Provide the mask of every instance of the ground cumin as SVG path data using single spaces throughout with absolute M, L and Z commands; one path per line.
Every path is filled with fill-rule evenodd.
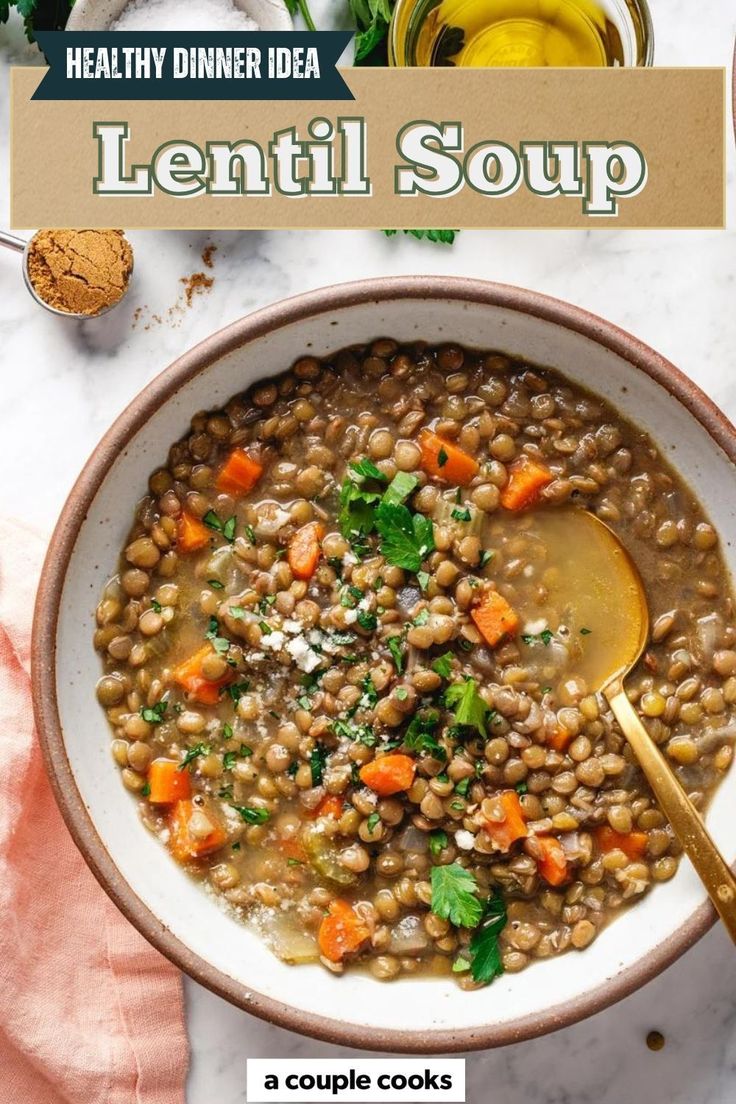
M 98 230 L 41 230 L 31 240 L 28 257 L 28 273 L 32 284 L 38 295 L 49 305 L 63 312 L 93 316 L 116 303 L 126 291 L 133 265 L 133 253 L 121 230 L 102 229 Z

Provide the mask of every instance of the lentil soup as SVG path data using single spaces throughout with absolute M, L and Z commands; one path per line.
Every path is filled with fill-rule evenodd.
M 289 963 L 320 962 L 335 974 L 360 965 L 384 981 L 407 973 L 452 974 L 469 989 L 542 958 L 586 947 L 615 915 L 676 872 L 680 850 L 601 695 L 585 682 L 607 645 L 592 603 L 615 602 L 615 580 L 571 606 L 559 601 L 559 582 L 586 550 L 567 547 L 564 520 L 571 509 L 591 509 L 614 529 L 638 565 L 648 593 L 653 628 L 645 654 L 628 681 L 628 695 L 700 809 L 731 763 L 736 695 L 736 641 L 730 584 L 714 531 L 694 497 L 644 433 L 607 404 L 549 369 L 455 345 L 428 347 L 381 339 L 323 360 L 304 356 L 287 372 L 234 397 L 222 410 L 200 413 L 148 484 L 119 564 L 98 605 L 95 644 L 106 666 L 96 692 L 112 728 L 112 755 L 146 825 L 217 901 L 257 928 L 278 956 Z

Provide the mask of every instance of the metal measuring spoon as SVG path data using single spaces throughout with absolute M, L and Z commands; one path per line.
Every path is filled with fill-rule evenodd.
M 30 278 L 28 267 L 29 250 L 34 239 L 26 241 L 0 229 L 0 245 L 11 250 L 22 254 L 22 264 L 24 281 L 28 291 L 36 302 L 52 314 L 68 319 L 79 320 L 87 320 L 100 317 L 120 305 L 127 293 L 129 285 L 125 289 L 118 300 L 93 314 L 64 311 L 49 304 L 38 294 Z M 131 261 L 131 275 L 133 270 Z
M 603 692 L 662 810 L 705 887 L 732 939 L 736 942 L 736 880 L 706 828 L 702 818 L 638 716 L 625 691 L 624 682 L 645 649 L 649 636 L 649 613 L 646 593 L 637 567 L 615 533 L 591 512 L 577 507 L 564 507 L 535 514 L 534 529 L 550 551 L 546 564 L 554 570 L 554 580 L 550 586 L 550 602 L 565 609 L 575 630 L 571 635 L 575 644 L 574 669 L 585 678 L 589 692 Z M 580 626 L 586 626 L 582 637 Z

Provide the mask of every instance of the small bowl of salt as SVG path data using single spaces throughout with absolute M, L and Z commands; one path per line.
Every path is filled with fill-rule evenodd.
M 104 31 L 110 30 L 131 31 L 285 31 L 293 30 L 293 23 L 284 0 L 199 0 L 195 3 L 183 3 L 179 0 L 76 0 L 67 24 L 67 30 Z

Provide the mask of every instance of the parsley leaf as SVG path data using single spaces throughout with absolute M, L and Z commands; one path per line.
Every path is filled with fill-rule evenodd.
M 381 553 L 390 564 L 414 572 L 420 570 L 423 561 L 435 548 L 432 520 L 420 514 L 412 514 L 406 506 L 382 502 L 375 513 L 376 526 L 381 537 Z
M 369 458 L 361 458 L 360 460 L 350 463 L 349 467 L 354 474 L 353 478 L 357 477 L 357 481 L 360 482 L 367 479 L 371 479 L 384 484 L 388 482 L 387 477 Z
M 452 652 L 448 651 L 436 659 L 432 664 L 432 670 L 442 678 L 446 679 L 450 677 L 452 672 L 452 664 L 454 657 Z
M 372 631 L 376 629 L 377 625 L 377 617 L 375 613 L 365 610 L 359 610 L 357 617 L 357 622 L 361 627 L 367 631 Z
M 406 229 L 401 231 L 403 234 L 412 236 L 418 239 L 425 239 L 434 243 L 450 245 L 454 242 L 456 236 L 460 230 L 442 229 Z M 383 233 L 388 237 L 398 234 L 399 230 L 383 230 Z M 359 60 L 356 54 L 356 61 Z
M 147 723 L 157 725 L 164 721 L 166 712 L 168 707 L 168 701 L 162 700 L 149 707 L 143 707 L 140 712 L 143 720 Z
M 399 635 L 394 635 L 385 640 L 388 647 L 398 674 L 402 674 L 404 660 L 403 637 Z
M 220 590 L 224 589 L 224 584 L 216 579 L 208 579 L 207 582 L 209 587 L 215 590 Z
M 328 750 L 323 744 L 317 743 L 311 753 L 309 762 L 312 778 L 312 785 L 317 786 L 321 783 L 324 771 L 329 754 Z
M 245 823 L 253 825 L 262 824 L 266 822 L 270 817 L 270 813 L 266 809 L 232 804 L 231 806 L 240 816 Z
M 548 647 L 554 635 L 551 630 L 546 629 L 538 634 L 522 634 L 521 640 L 528 646 L 534 646 L 539 643 L 540 643 Z
M 453 863 L 448 865 L 433 866 L 431 870 L 431 884 L 432 890 L 431 911 L 440 918 L 448 920 L 457 927 L 475 928 L 480 922 L 484 912 L 483 905 L 477 895 L 478 886 L 475 877 L 458 863 Z
M 202 518 L 204 525 L 221 534 L 227 540 L 231 543 L 235 540 L 236 519 L 234 516 L 224 522 L 220 518 L 214 510 L 209 510 Z
M 200 742 L 188 749 L 184 758 L 178 766 L 178 771 L 183 771 L 189 766 L 198 758 L 209 754 L 211 749 L 208 744 Z
M 445 831 L 441 829 L 434 829 L 429 834 L 429 849 L 433 857 L 437 857 L 448 845 L 448 837 Z
M 478 685 L 474 679 L 468 678 L 463 681 L 454 683 L 447 688 L 444 696 L 445 704 L 454 711 L 455 722 L 458 726 L 475 728 L 482 736 L 487 736 L 487 723 L 490 719 L 492 712 L 478 691 Z
M 409 750 L 421 753 L 425 752 L 438 758 L 446 759 L 446 753 L 443 747 L 437 741 L 436 733 L 440 720 L 439 711 L 432 709 L 424 709 L 417 712 L 409 724 L 404 735 L 403 743 Z
M 485 911 L 479 927 L 472 937 L 468 949 L 471 956 L 471 971 L 473 979 L 478 983 L 488 984 L 504 972 L 499 947 L 499 937 L 507 921 L 505 902 L 496 890 L 486 904 Z
M 472 514 L 469 508 L 467 507 L 461 509 L 457 507 L 451 511 L 451 517 L 455 520 L 463 522 L 469 522 L 472 518 Z

